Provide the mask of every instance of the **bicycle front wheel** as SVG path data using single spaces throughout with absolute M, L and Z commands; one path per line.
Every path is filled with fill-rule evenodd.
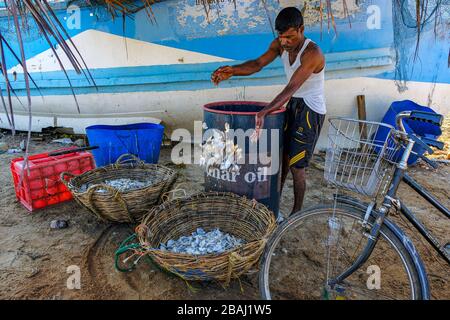
M 267 245 L 261 261 L 259 282 L 262 299 L 357 299 L 361 300 L 418 299 L 422 298 L 418 274 L 412 259 L 402 242 L 386 226 L 382 226 L 379 238 L 374 250 L 368 260 L 354 273 L 338 285 L 330 287 L 330 280 L 335 278 L 350 267 L 364 248 L 368 240 L 363 227 L 364 213 L 348 205 L 340 204 L 329 207 L 317 207 L 297 213 L 286 220 L 277 230 Z

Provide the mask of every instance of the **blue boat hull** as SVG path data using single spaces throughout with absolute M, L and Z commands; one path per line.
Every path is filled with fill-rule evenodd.
M 40 89 L 32 88 L 33 131 L 52 124 L 69 126 L 82 133 L 86 126 L 98 124 L 124 124 L 134 122 L 164 122 L 169 132 L 176 128 L 193 129 L 193 121 L 202 119 L 202 105 L 211 102 L 225 100 L 246 100 L 269 101 L 286 85 L 286 79 L 279 59 L 259 73 L 249 77 L 235 77 L 215 88 L 210 81 L 210 73 L 223 64 L 234 64 L 257 57 L 265 51 L 275 35 L 270 25 L 281 8 L 298 2 L 286 0 L 266 1 L 266 7 L 258 0 L 237 0 L 237 11 L 232 2 L 221 1 L 221 11 L 212 10 L 206 19 L 202 3 L 195 0 L 181 1 L 169 0 L 152 5 L 157 23 L 152 23 L 143 10 L 125 21 L 125 29 L 122 19 L 112 19 L 104 8 L 80 7 L 67 9 L 64 1 L 56 4 L 55 12 L 66 27 L 89 67 L 98 87 L 92 87 L 84 76 L 75 73 L 66 59 L 64 61 L 81 109 L 78 114 L 68 83 L 47 43 L 41 39 L 31 23 L 31 30 L 25 37 L 27 64 L 29 71 Z M 333 2 L 337 34 L 332 27 L 328 30 L 326 15 L 321 27 L 320 18 L 312 8 L 305 11 L 305 35 L 319 44 L 326 56 L 326 95 L 329 115 L 355 116 L 356 95 L 365 93 L 369 119 L 380 120 L 392 101 L 410 99 L 444 113 L 450 112 L 447 100 L 450 87 L 450 75 L 447 64 L 448 34 L 436 36 L 432 25 L 426 26 L 422 33 L 419 54 L 415 62 L 411 59 L 415 49 L 416 37 L 407 27 L 402 31 L 393 16 L 391 0 L 378 0 L 367 2 L 346 1 L 351 17 L 345 17 L 341 0 Z M 6 53 L 11 65 L 7 66 L 16 93 L 24 106 L 26 92 L 21 68 L 10 54 Z M 27 129 L 27 110 L 14 98 L 14 104 L 18 129 Z M 7 16 L 0 18 L 0 27 L 5 38 L 17 50 L 16 35 L 8 29 Z M 408 89 L 398 90 L 396 78 L 401 74 L 409 80 Z M 0 113 L 0 127 L 9 127 L 5 114 Z M 449 12 L 449 6 L 444 7 L 445 12 Z

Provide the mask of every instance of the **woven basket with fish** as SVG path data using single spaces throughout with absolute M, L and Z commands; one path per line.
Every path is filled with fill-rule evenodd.
M 170 189 L 174 183 L 177 177 L 177 172 L 170 168 L 156 164 L 147 164 L 130 154 L 124 154 L 115 163 L 104 167 L 100 167 L 77 176 L 64 172 L 61 175 L 61 179 L 67 187 L 72 193 L 74 198 L 79 203 L 87 208 L 103 221 L 136 223 L 141 221 L 144 214 L 161 202 L 163 197 Z
M 273 213 L 265 206 L 255 201 L 231 193 L 217 192 L 208 192 L 171 200 L 165 202 L 151 210 L 136 229 L 136 233 L 124 241 L 116 252 L 115 260 L 117 269 L 124 272 L 133 270 L 140 259 L 144 257 L 148 257 L 161 268 L 189 281 L 203 281 L 216 280 L 228 285 L 231 279 L 236 278 L 245 273 L 256 265 L 264 249 L 266 243 L 276 227 L 276 222 Z M 203 232 L 219 233 L 218 228 L 230 238 L 238 238 L 243 241 L 238 245 L 222 252 L 197 254 L 170 251 L 162 244 L 174 242 L 170 239 L 183 239 L 187 235 L 194 234 L 199 230 Z

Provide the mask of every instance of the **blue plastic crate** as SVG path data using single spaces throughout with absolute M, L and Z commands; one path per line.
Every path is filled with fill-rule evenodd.
M 422 106 L 410 100 L 405 100 L 403 101 L 396 101 L 392 103 L 382 120 L 383 123 L 389 124 L 399 129 L 396 124 L 396 115 L 401 112 L 406 111 L 420 111 L 436 113 L 435 111 L 428 107 Z M 408 133 L 414 133 L 419 136 L 434 139 L 438 139 L 442 132 L 439 126 L 429 123 L 407 119 L 402 121 L 407 132 Z M 383 141 L 387 137 L 388 130 L 380 130 L 375 137 L 375 140 Z M 413 147 L 413 151 L 420 155 L 424 154 L 426 150 L 417 144 Z M 412 165 L 416 163 L 419 157 L 419 156 L 412 153 L 408 161 L 408 165 Z M 397 159 L 400 159 L 403 152 L 401 149 L 396 156 Z
M 99 149 L 93 150 L 94 157 L 97 167 L 104 166 L 113 163 L 123 154 L 132 154 L 147 163 L 158 163 L 164 130 L 164 126 L 152 123 L 139 123 L 135 124 L 110 126 L 112 125 L 96 125 L 87 127 L 86 130 L 90 145 L 99 147 Z

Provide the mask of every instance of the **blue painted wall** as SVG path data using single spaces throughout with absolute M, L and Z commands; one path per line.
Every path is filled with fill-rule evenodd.
M 306 35 L 316 41 L 327 55 L 334 54 L 332 59 L 328 59 L 327 70 L 363 69 L 391 63 L 385 53 L 380 53 L 381 48 L 393 48 L 395 44 L 399 61 L 396 68 L 392 67 L 392 71 L 372 76 L 387 79 L 401 78 L 417 81 L 450 83 L 450 73 L 448 67 L 449 37 L 447 29 L 436 38 L 432 25 L 428 24 L 422 35 L 420 50 L 416 61 L 412 60 L 416 42 L 414 29 L 402 26 L 393 8 L 391 0 L 362 1 L 357 12 L 350 17 L 351 27 L 347 18 L 336 19 L 337 35 L 332 28 L 328 31 L 326 19 L 321 32 L 320 23 L 306 26 Z M 183 14 L 187 6 L 195 6 L 195 0 L 169 0 L 152 6 L 158 23 L 151 23 L 143 10 L 131 18 L 126 18 L 124 23 L 121 18 L 113 20 L 104 8 L 82 7 L 81 12 L 81 29 L 67 30 L 72 37 L 88 29 L 94 29 L 113 34 L 172 47 L 218 56 L 238 61 L 255 58 L 266 50 L 274 35 L 268 20 L 273 22 L 280 6 L 277 0 L 268 1 L 269 9 L 259 6 L 256 0 L 250 0 L 255 4 L 248 7 L 247 18 L 239 18 L 237 12 L 233 14 L 231 26 L 225 19 L 216 19 L 209 24 L 203 24 L 205 16 L 190 17 Z M 219 63 L 164 67 L 120 68 L 101 70 L 92 70 L 99 86 L 99 92 L 107 92 L 161 90 L 193 90 L 204 88 L 209 79 L 209 74 Z M 238 79 L 228 82 L 225 86 L 281 84 L 285 81 L 280 62 L 276 61 L 271 67 L 252 78 Z M 64 76 L 60 71 L 33 74 L 44 94 L 69 94 Z M 48 45 L 31 22 L 29 31 L 24 35 L 26 57 L 30 58 L 48 49 Z M 7 17 L 0 18 L 0 31 L 18 53 L 16 36 Z M 80 75 L 70 72 L 77 93 L 86 93 L 95 92 Z M 367 8 L 375 4 L 380 10 L 380 29 L 369 29 L 366 24 L 372 13 Z M 62 22 L 68 15 L 66 10 L 56 10 L 57 15 Z M 11 54 L 7 51 L 8 68 L 17 64 Z M 23 83 L 20 77 L 14 84 L 20 96 Z M 350 77 L 357 75 L 354 70 L 346 75 Z M 443 11 L 448 16 L 448 3 Z M 255 22 L 254 17 L 264 17 Z M 345 71 L 339 77 L 346 77 Z

